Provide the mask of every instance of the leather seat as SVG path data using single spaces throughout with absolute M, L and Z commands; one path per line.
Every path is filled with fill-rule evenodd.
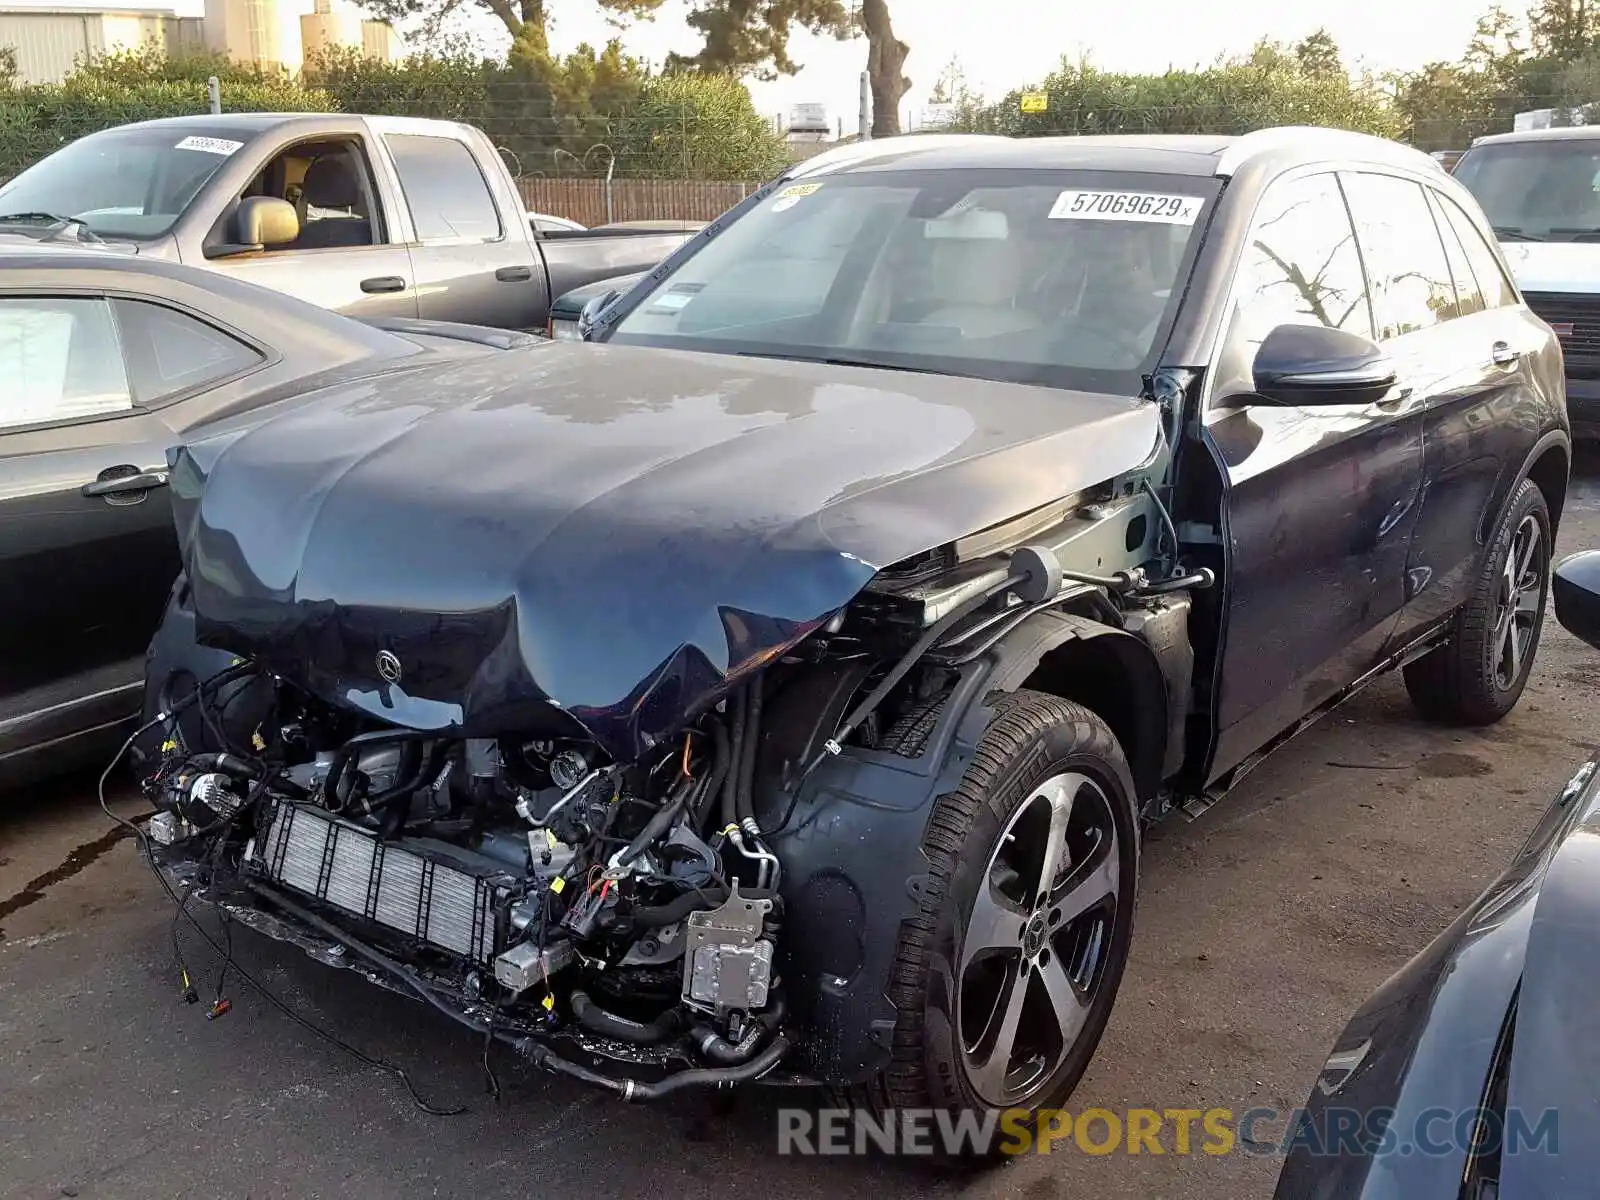
M 361 189 L 345 153 L 318 157 L 308 167 L 302 185 L 302 227 L 300 235 L 287 249 L 302 249 L 365 246 L 372 244 L 371 222 L 357 212 L 362 203 Z M 307 217 L 306 212 L 310 207 L 351 210 L 351 215 Z

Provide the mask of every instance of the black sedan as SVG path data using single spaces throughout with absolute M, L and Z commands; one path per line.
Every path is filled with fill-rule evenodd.
M 529 342 L 527 334 L 400 320 L 376 327 L 219 275 L 93 248 L 26 244 L 0 247 L 0 748 L 0 787 L 12 786 L 111 752 L 122 725 L 139 707 L 145 650 L 180 568 L 167 492 L 167 448 L 202 426 L 255 416 L 318 383 L 407 370 L 449 354 L 478 354 Z
M 1593 1009 L 1600 992 L 1600 762 L 1599 754 L 1576 771 L 1508 867 L 1449 928 L 1369 998 L 1337 1041 L 1294 1129 L 1276 1193 L 1278 1200 L 1515 1200 L 1592 1194 L 1600 1164 L 1600 1059 L 1593 1034 Z M 1571 632 L 1600 649 L 1600 551 L 1567 558 L 1556 571 L 1554 591 L 1558 618 Z

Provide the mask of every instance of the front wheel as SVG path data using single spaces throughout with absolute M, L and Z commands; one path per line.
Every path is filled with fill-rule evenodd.
M 1499 721 L 1515 707 L 1526 685 L 1540 640 L 1548 592 L 1552 544 L 1550 517 L 1545 498 L 1535 482 L 1526 479 L 1515 492 L 1488 550 L 1482 571 L 1470 597 L 1456 615 L 1450 642 L 1404 668 L 1406 688 L 1418 712 L 1430 719 L 1456 725 L 1481 726 Z
M 903 924 L 890 994 L 898 1011 L 891 1066 L 854 1098 L 883 1116 L 896 1109 L 936 1109 L 977 1114 L 1019 1109 L 1031 1115 L 1063 1104 L 1081 1078 L 1104 1031 L 1129 954 L 1139 853 L 1134 790 L 1127 761 L 1111 730 L 1092 711 L 1049 695 L 1023 690 L 993 698 L 995 714 L 959 787 L 937 801 L 922 842 L 931 866 L 918 913 Z M 962 1151 L 996 1152 L 997 1143 Z

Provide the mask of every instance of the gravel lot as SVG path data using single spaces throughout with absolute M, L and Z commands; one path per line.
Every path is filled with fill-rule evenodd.
M 234 982 L 232 1013 L 214 1023 L 180 1000 L 171 951 L 171 909 L 127 842 L 109 833 L 88 781 L 79 779 L 0 802 L 0 1197 L 531 1196 L 571 1191 L 590 1197 L 709 1195 L 884 1200 L 901 1197 L 1256 1197 L 1270 1194 L 1277 1161 L 1253 1156 L 1086 1156 L 1067 1148 L 982 1173 L 951 1176 L 902 1162 L 776 1157 L 776 1098 L 757 1093 L 726 1113 L 699 1099 L 629 1109 L 595 1092 L 502 1067 L 505 1101 L 496 1107 L 484 1093 L 476 1043 L 423 1008 L 241 931 L 236 958 L 300 1015 L 405 1068 L 431 1101 L 470 1109 L 447 1119 L 418 1112 L 396 1080 L 333 1049 Z M 1464 735 L 1427 727 L 1412 718 L 1398 680 L 1384 681 L 1267 762 L 1231 797 L 1195 823 L 1163 825 L 1148 840 L 1134 954 L 1109 1031 L 1073 1106 L 1289 1108 L 1302 1102 L 1333 1037 L 1362 998 L 1444 926 L 1496 871 L 1600 734 L 1600 659 L 1550 622 L 1528 696 L 1503 726 Z M 1600 548 L 1600 463 L 1581 464 L 1560 549 Z M 196 944 L 188 952 L 201 990 L 210 996 L 215 961 Z M 116 801 L 129 814 L 142 806 L 127 794 Z

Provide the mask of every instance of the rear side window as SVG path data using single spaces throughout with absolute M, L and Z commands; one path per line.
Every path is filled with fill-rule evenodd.
M 203 386 L 227 380 L 261 363 L 264 357 L 252 347 L 196 318 L 153 303 L 118 299 L 115 303 L 122 330 L 133 394 L 140 403 L 152 403 Z
M 102 416 L 130 410 L 133 402 L 111 308 L 105 299 L 0 297 L 0 378 L 6 381 L 0 392 L 0 428 Z
M 1457 299 L 1445 251 L 1421 184 L 1400 177 L 1356 172 L 1342 177 L 1372 286 L 1374 309 L 1381 341 L 1433 327 L 1456 313 Z
M 1366 285 L 1351 223 L 1335 175 L 1327 172 L 1272 184 L 1261 201 L 1239 269 L 1231 345 L 1250 355 L 1272 330 L 1282 325 L 1323 325 L 1371 338 L 1372 328 Z
M 1519 303 L 1515 288 L 1501 264 L 1497 253 L 1485 240 L 1475 224 L 1455 201 L 1436 192 L 1435 199 L 1448 224 L 1458 237 L 1487 307 L 1513 306 Z
M 1467 316 L 1484 310 L 1486 305 L 1475 277 L 1467 260 L 1464 248 L 1454 229 L 1448 223 L 1440 210 L 1437 193 L 1429 189 L 1436 226 L 1443 243 L 1456 295 L 1456 303 L 1449 316 Z
M 395 162 L 402 188 L 420 241 L 449 240 L 487 241 L 499 238 L 503 231 L 487 182 L 467 145 L 453 138 L 420 135 L 389 135 L 384 140 Z

